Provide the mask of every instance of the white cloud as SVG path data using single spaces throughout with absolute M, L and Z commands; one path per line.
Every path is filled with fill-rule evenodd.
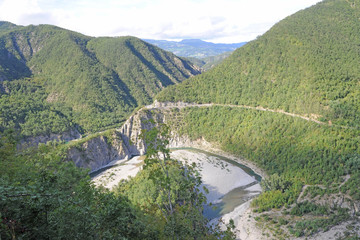
M 131 35 L 143 38 L 168 39 L 199 38 L 219 42 L 238 42 L 250 40 L 263 33 L 279 20 L 301 9 L 313 5 L 320 0 L 221 0 L 179 0 L 174 1 L 164 0 L 82 0 L 0 0 L 0 19 L 24 25 L 46 23 L 52 24 L 93 36 L 110 36 Z
M 36 0 L 28 0 L 30 1 L 24 0 L 18 1 L 8 0 L 4 0 L 0 2 L 0 15 L 3 20 L 11 21 L 12 22 L 19 23 L 21 22 L 21 18 L 27 15 L 40 13 L 40 9 Z

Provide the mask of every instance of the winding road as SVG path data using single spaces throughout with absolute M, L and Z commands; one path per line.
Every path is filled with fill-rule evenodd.
M 318 120 L 315 118 L 302 115 L 293 113 L 290 113 L 283 110 L 277 109 L 271 109 L 258 106 L 257 107 L 245 105 L 220 104 L 212 103 L 200 104 L 196 103 L 176 102 L 177 103 L 171 102 L 159 102 L 155 100 L 153 104 L 145 106 L 138 111 L 140 111 L 145 109 L 152 110 L 154 109 L 167 110 L 175 108 L 199 107 L 205 108 L 206 107 L 211 107 L 215 106 L 235 108 L 248 109 L 260 111 L 264 111 L 282 114 L 297 118 L 299 118 L 319 124 L 319 125 L 336 126 L 343 128 L 349 128 L 351 127 L 334 125 L 329 121 L 330 122 L 322 122 Z M 79 139 L 74 139 L 70 141 L 78 141 L 82 138 L 77 138 Z M 99 133 L 94 133 L 96 134 L 103 133 L 101 132 L 97 132 Z M 116 129 L 120 131 L 121 128 Z
M 300 118 L 305 120 L 314 122 L 318 124 L 325 125 L 332 125 L 327 123 L 319 121 L 317 119 L 297 114 L 286 112 L 282 110 L 276 109 L 277 110 L 266 108 L 264 108 L 260 106 L 255 107 L 251 106 L 243 105 L 219 104 L 212 103 L 204 104 L 191 103 L 179 102 L 175 103 L 171 102 L 159 102 L 155 101 L 153 104 L 145 106 L 144 108 L 149 110 L 154 109 L 170 109 L 175 108 L 196 107 L 211 107 L 216 106 L 225 107 L 238 108 L 255 110 L 262 111 L 266 111 L 276 113 L 278 113 L 290 116 Z

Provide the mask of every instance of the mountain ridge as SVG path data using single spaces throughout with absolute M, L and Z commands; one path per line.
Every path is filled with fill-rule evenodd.
M 252 161 L 270 175 L 262 183 L 264 192 L 252 202 L 256 223 L 264 226 L 269 238 L 280 239 L 296 238 L 325 239 L 336 234 L 341 238 L 349 236 L 357 238 L 360 223 L 359 212 L 360 191 L 358 187 L 360 183 L 359 114 L 360 99 L 359 82 L 360 71 L 358 67 L 360 46 L 360 1 L 332 0 L 325 0 L 307 9 L 299 11 L 274 25 L 268 32 L 235 51 L 219 65 L 202 74 L 175 86 L 170 86 L 159 93 L 155 100 L 162 102 L 188 102 L 201 105 L 214 104 L 212 107 L 184 108 L 178 111 L 182 122 L 176 126 L 177 130 L 193 140 L 202 138 L 220 145 L 222 150 Z M 316 119 L 315 121 L 293 116 L 303 116 Z M 271 109 L 275 111 L 260 111 L 256 108 Z M 240 106 L 248 106 L 247 110 Z
M 300 114 L 313 114 L 320 115 L 325 120 L 353 126 L 360 124 L 356 117 L 359 113 L 356 106 L 359 102 L 355 96 L 359 94 L 356 87 L 359 72 L 356 63 L 360 59 L 356 53 L 359 49 L 358 45 L 359 37 L 355 32 L 359 32 L 360 27 L 356 17 L 359 13 L 359 6 L 352 7 L 347 1 L 324 1 L 308 9 L 299 12 L 282 20 L 262 36 L 238 49 L 219 66 L 205 73 L 191 81 L 186 81 L 177 88 L 169 88 L 159 95 L 159 101 L 177 101 L 227 103 L 277 108 Z M 167 91 L 172 92 L 167 99 Z M 182 91 L 182 87 L 191 91 Z M 205 96 L 202 92 L 208 92 Z M 328 23 L 339 23 L 336 25 Z
M 146 41 L 159 47 L 163 49 L 174 53 L 179 56 L 186 57 L 203 58 L 215 56 L 221 54 L 225 52 L 233 51 L 238 48 L 243 46 L 248 42 L 234 43 L 230 44 L 222 43 L 214 43 L 208 42 L 198 39 L 184 39 L 179 42 L 175 41 L 160 40 L 146 39 L 143 40 Z
M 32 31 L 14 32 L 0 36 L 0 58 L 13 60 L 1 65 L 0 73 L 9 78 L 1 83 L 0 118 L 2 130 L 17 124 L 29 136 L 48 131 L 44 126 L 53 126 L 56 132 L 62 129 L 85 128 L 87 133 L 108 127 L 113 129 L 66 143 L 52 143 L 38 148 L 42 151 L 36 157 L 44 158 L 44 167 L 38 170 L 27 158 L 21 159 L 6 141 L 12 139 L 1 139 L 0 152 L 10 169 L 0 168 L 6 174 L 0 190 L 6 193 L 9 186 L 18 187 L 21 179 L 29 193 L 33 194 L 32 184 L 43 181 L 37 188 L 40 193 L 53 193 L 53 182 L 60 185 L 60 194 L 67 188 L 64 200 L 83 192 L 68 187 L 59 174 L 65 167 L 50 169 L 48 161 L 56 157 L 75 161 L 78 165 L 95 169 L 115 159 L 144 153 L 146 149 L 140 134 L 158 124 L 168 123 L 173 138 L 169 142 L 184 139 L 192 146 L 196 140 L 213 144 L 229 154 L 246 159 L 267 173 L 262 181 L 263 193 L 251 202 L 254 211 L 243 214 L 245 221 L 255 223 L 247 232 L 252 233 L 261 225 L 260 237 L 279 239 L 327 239 L 335 236 L 341 239 L 357 239 L 360 231 L 360 171 L 359 86 L 360 1 L 326 0 L 316 5 L 288 17 L 277 24 L 264 35 L 237 50 L 220 65 L 199 76 L 182 81 L 180 77 L 191 75 L 192 69 L 177 71 L 187 64 L 180 59 L 168 63 L 174 56 L 132 37 L 118 39 L 106 38 L 96 39 L 52 28 L 40 31 L 42 37 L 30 38 Z M 35 196 L 18 211 L 21 200 L 5 194 L 3 209 L 14 209 L 14 220 L 24 211 L 23 220 L 32 216 L 42 216 L 43 222 L 48 223 L 48 217 L 40 210 L 48 206 L 48 196 Z M 101 198 L 88 208 L 78 204 L 82 197 L 61 206 L 66 208 L 52 219 L 64 218 L 65 227 L 80 223 L 89 216 L 87 212 L 81 215 L 71 209 L 105 209 L 103 227 L 114 221 L 106 209 L 97 207 L 106 198 Z M 116 120 L 126 117 L 139 103 L 151 102 L 154 94 L 167 85 L 156 97 L 159 108 L 149 106 L 136 111 L 118 132 L 121 122 Z M 152 210 L 145 225 L 162 232 L 165 225 L 155 225 Z M 140 180 L 134 183 L 134 190 L 150 188 Z M 59 33 L 56 39 L 46 46 L 44 37 Z M 128 222 L 129 217 L 126 224 L 114 224 L 114 228 L 139 226 Z M 80 218 L 74 218 L 71 225 L 66 224 L 69 212 Z M 34 204 L 38 202 L 41 215 L 32 211 Z M 18 65 L 24 67 L 14 78 L 13 71 Z M 56 196 L 52 210 L 58 211 L 59 202 Z M 84 228 L 85 236 L 96 236 L 88 228 Z M 28 178 L 25 170 L 31 170 L 36 177 Z M 32 222 L 30 226 L 48 226 L 40 222 Z M 20 169 L 20 177 L 16 178 L 11 174 Z M 91 223 L 95 225 L 102 218 L 95 217 Z M 126 77 L 137 80 L 131 86 Z M 191 107 L 184 103 L 171 104 L 180 101 L 193 103 Z M 71 176 L 76 172 L 70 169 L 65 176 Z M 238 230 L 245 226 L 235 221 Z M 193 225 L 189 224 L 189 232 L 193 232 Z M 14 152 L 15 158 L 8 154 Z M 137 88 L 141 93 L 135 94 Z
M 63 132 L 75 127 L 81 132 L 94 132 L 120 123 L 125 120 L 136 107 L 151 103 L 154 96 L 163 88 L 169 85 L 178 83 L 200 72 L 193 64 L 170 53 L 166 52 L 135 37 L 101 38 L 95 38 L 50 25 L 43 25 L 35 26 L 31 25 L 25 27 L 19 26 L 4 32 L 0 37 L 0 75 L 1 83 L 0 91 L 1 95 L 0 104 L 4 110 L 1 114 L 0 129 L 11 128 L 20 129 L 25 136 L 31 136 Z M 21 99 L 23 94 L 28 95 L 25 99 Z

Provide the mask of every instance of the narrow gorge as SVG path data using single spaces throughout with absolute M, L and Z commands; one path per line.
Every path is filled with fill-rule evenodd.
M 182 121 L 183 117 L 179 110 L 183 108 L 212 107 L 212 104 L 195 104 L 179 102 L 177 103 L 163 103 L 155 101 L 152 105 L 145 106 L 130 116 L 128 120 L 119 128 L 91 135 L 82 139 L 74 139 L 70 141 L 67 154 L 69 160 L 75 162 L 76 166 L 84 168 L 89 168 L 91 172 L 96 171 L 112 163 L 111 162 L 123 159 L 127 160 L 135 156 L 145 155 L 146 151 L 146 145 L 140 135 L 143 129 L 148 130 L 162 123 L 168 124 L 171 128 L 171 138 L 168 148 L 192 148 L 201 149 L 213 153 L 225 156 L 230 155 L 219 149 L 220 145 L 215 142 L 210 143 L 205 138 L 192 139 L 188 136 L 178 132 L 180 124 L 184 124 Z M 266 177 L 266 173 L 245 159 L 240 159 L 241 163 L 251 168 L 258 174 Z

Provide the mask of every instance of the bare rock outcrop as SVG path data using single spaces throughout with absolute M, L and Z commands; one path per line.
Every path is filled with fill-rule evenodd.
M 143 155 L 146 153 L 146 144 L 141 137 L 142 131 L 151 129 L 159 124 L 166 123 L 169 116 L 163 111 L 155 109 L 150 110 L 146 109 L 142 109 L 131 116 L 123 125 L 120 129 L 114 130 L 110 137 L 100 134 L 85 141 L 83 140 L 68 150 L 68 159 L 75 162 L 78 167 L 88 168 L 92 171 L 95 171 L 109 164 L 114 161 L 123 159 L 126 160 L 134 156 Z M 170 148 L 189 147 L 201 148 L 202 149 L 211 150 L 212 147 L 210 143 L 206 142 L 205 139 L 199 139 L 193 142 L 188 136 L 180 136 L 173 130 L 169 145 Z
M 131 154 L 118 133 L 114 133 L 110 138 L 105 136 L 101 136 L 95 137 L 75 147 L 70 148 L 68 151 L 68 159 L 74 161 L 77 167 L 88 168 L 92 170 L 92 171 L 101 168 L 116 159 L 122 159 L 131 156 Z
M 81 138 L 81 134 L 75 129 L 71 129 L 68 131 L 60 134 L 52 133 L 45 135 L 41 135 L 37 136 L 27 137 L 21 140 L 18 146 L 17 145 L 18 149 L 22 149 L 22 148 L 38 146 L 40 143 L 44 143 L 44 144 L 51 141 L 62 141 L 66 142 Z
M 101 134 L 86 141 L 78 144 L 68 150 L 68 159 L 75 162 L 76 166 L 90 169 L 91 171 L 95 171 L 103 167 L 116 160 L 128 159 L 134 156 L 146 154 L 146 145 L 141 137 L 142 131 L 144 129 L 150 129 L 156 125 L 164 122 L 164 115 L 160 112 L 146 110 L 142 110 L 135 113 L 125 122 L 121 128 L 114 131 L 110 137 L 102 135 Z

